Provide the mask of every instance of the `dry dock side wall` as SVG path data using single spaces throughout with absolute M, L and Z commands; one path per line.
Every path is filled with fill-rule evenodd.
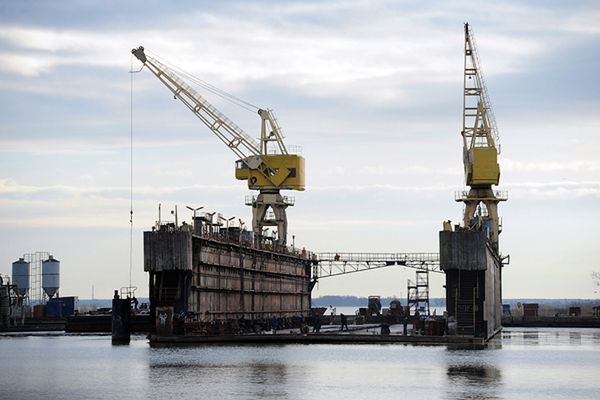
M 193 320 L 262 319 L 281 317 L 307 316 L 310 311 L 310 260 L 292 255 L 241 245 L 237 243 L 193 234 L 185 230 L 159 231 L 144 232 L 144 268 L 149 274 L 151 313 L 155 316 L 156 307 L 173 307 L 173 315 Z
M 446 276 L 446 299 L 448 315 L 454 317 L 457 323 L 457 334 L 472 335 L 485 338 L 489 338 L 501 329 L 502 301 L 501 288 L 502 264 L 497 254 L 489 244 L 484 231 L 479 231 L 458 230 L 460 231 L 440 231 L 440 266 Z

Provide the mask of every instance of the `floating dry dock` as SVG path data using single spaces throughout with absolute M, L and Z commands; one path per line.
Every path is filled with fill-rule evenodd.
M 316 281 L 319 259 L 306 251 L 280 245 L 276 242 L 254 237 L 247 231 L 213 223 L 211 218 L 200 216 L 194 218 L 193 225 L 166 223 L 158 224 L 150 231 L 144 232 L 144 268 L 149 274 L 150 319 L 154 329 L 150 339 L 151 343 L 197 343 L 201 344 L 218 343 L 440 343 L 476 344 L 490 339 L 501 330 L 501 274 L 502 262 L 484 230 L 463 229 L 445 230 L 440 233 L 440 266 L 446 276 L 447 309 L 454 322 L 454 328 L 442 321 L 443 329 L 423 335 L 377 335 L 326 333 L 307 335 L 283 333 L 263 335 L 256 332 L 272 331 L 289 332 L 311 321 L 315 316 L 311 311 L 311 291 Z
M 260 345 L 299 344 L 417 344 L 440 345 L 484 345 L 486 340 L 480 337 L 466 336 L 460 336 L 409 334 L 403 334 L 403 324 L 380 325 L 351 325 L 348 331 L 340 331 L 339 326 L 331 325 L 323 327 L 323 331 L 316 333 L 302 333 L 298 330 L 288 331 L 266 332 L 245 334 L 197 335 L 150 335 L 150 343 L 154 346 L 183 345 L 214 345 L 241 344 Z M 382 326 L 389 329 L 390 334 L 381 334 Z M 415 333 L 414 327 L 407 332 Z
M 298 334 L 265 334 L 263 335 L 229 335 L 207 336 L 168 336 L 150 335 L 150 342 L 152 346 L 171 345 L 182 345 L 247 344 L 426 344 L 437 345 L 452 344 L 481 345 L 485 344 L 485 339 L 471 336 L 415 336 L 393 335 L 329 334 L 310 334 L 306 335 Z
M 250 232 L 212 222 L 212 218 L 200 216 L 195 218 L 193 225 L 158 224 L 152 231 L 144 232 L 144 268 L 149 274 L 149 291 L 151 320 L 156 321 L 156 331 L 164 335 L 183 334 L 189 326 L 205 323 L 229 321 L 242 321 L 261 326 L 274 319 L 287 320 L 310 315 L 311 261 L 308 252 L 280 245 L 265 238 L 254 238 Z

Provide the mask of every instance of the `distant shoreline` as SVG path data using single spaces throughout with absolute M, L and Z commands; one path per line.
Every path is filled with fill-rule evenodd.
M 503 300 L 503 304 L 510 304 L 512 308 L 516 308 L 519 303 L 537 303 L 541 306 L 568 307 L 577 305 L 600 306 L 600 299 L 588 299 L 566 298 L 559 299 L 539 298 L 509 298 Z M 313 307 L 327 307 L 331 306 L 338 307 L 366 307 L 368 302 L 368 297 L 350 296 L 322 296 L 311 299 Z M 112 299 L 79 299 L 79 307 L 92 307 L 100 308 L 112 306 Z M 395 299 L 400 300 L 402 304 L 406 304 L 406 297 L 401 297 L 386 296 L 381 298 L 382 307 L 388 307 L 390 302 Z M 445 298 L 430 298 L 430 307 L 445 307 Z M 148 302 L 148 298 L 138 297 L 138 302 L 143 303 Z
M 567 298 L 556 299 L 548 298 L 508 298 L 503 300 L 503 304 L 509 304 L 513 307 L 517 307 L 518 303 L 537 303 L 541 305 L 562 307 L 566 307 L 576 305 L 588 305 L 592 306 L 600 305 L 600 299 L 589 299 Z M 312 299 L 313 305 L 320 307 L 326 307 L 330 305 L 337 307 L 366 307 L 368 301 L 368 297 L 348 296 L 323 296 Z M 381 298 L 381 304 L 385 307 L 394 299 L 400 300 L 402 304 L 406 303 L 406 297 L 398 297 L 386 296 Z M 445 307 L 446 303 L 444 298 L 430 298 L 430 305 L 433 307 Z

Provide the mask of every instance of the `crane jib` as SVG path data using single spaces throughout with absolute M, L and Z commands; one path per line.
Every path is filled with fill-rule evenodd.
M 259 144 L 233 122 L 219 111 L 193 88 L 184 81 L 179 73 L 152 57 L 146 55 L 144 46 L 132 49 L 132 54 L 140 61 L 173 93 L 174 97 L 178 99 L 196 115 L 211 132 L 236 154 L 238 160 L 243 162 L 236 162 L 236 179 L 247 180 L 249 189 L 267 190 L 281 189 L 304 190 L 304 158 L 296 154 L 290 154 L 283 140 L 283 135 L 279 123 L 270 109 L 258 109 L 258 114 L 261 119 L 261 139 Z M 201 87 L 210 87 L 212 92 L 219 89 L 204 82 Z M 194 81 L 203 82 L 191 76 Z M 181 72 L 185 77 L 190 74 Z

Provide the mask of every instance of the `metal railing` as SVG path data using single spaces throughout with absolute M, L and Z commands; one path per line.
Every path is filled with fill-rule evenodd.
M 258 196 L 254 195 L 246 195 L 245 198 L 245 205 L 250 206 L 254 205 L 257 201 Z M 283 202 L 285 204 L 289 206 L 291 206 L 295 205 L 295 197 L 291 196 L 282 196 Z
M 327 252 L 327 253 L 316 253 L 316 264 L 313 268 L 313 274 L 316 279 L 375 269 L 391 266 L 401 266 L 441 273 L 438 253 L 337 253 Z
M 469 192 L 470 191 L 466 190 L 455 191 L 455 201 L 462 201 L 469 200 Z M 494 197 L 490 197 L 490 199 L 495 199 L 499 201 L 507 201 L 508 199 L 508 191 L 493 191 Z
M 341 253 L 329 252 L 323 253 L 316 253 L 319 261 L 357 262 L 372 262 L 403 261 L 426 262 L 434 262 L 439 261 L 439 253 L 433 253 L 367 253 L 343 252 Z

